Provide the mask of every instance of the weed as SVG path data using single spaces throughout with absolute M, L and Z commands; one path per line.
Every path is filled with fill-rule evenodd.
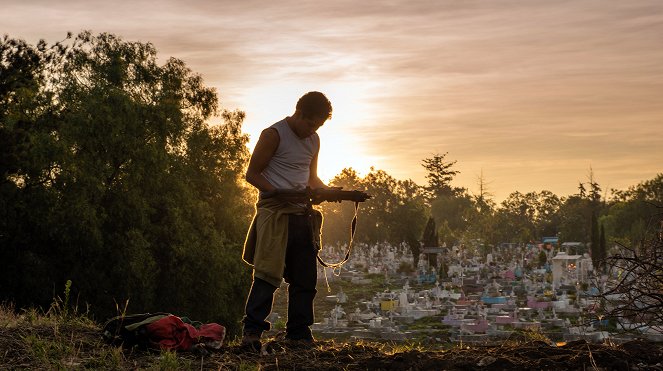
M 64 293 L 65 299 L 63 299 L 58 296 L 54 297 L 50 307 L 46 314 L 46 315 L 65 320 L 69 317 L 69 300 L 71 289 L 72 280 L 68 280 L 65 284 L 65 288 Z
M 413 352 L 411 351 L 420 352 L 425 351 L 425 347 L 423 347 L 421 343 L 416 341 L 407 341 L 403 343 L 394 344 L 394 345 L 391 351 L 392 354 L 398 353 Z
M 94 369 L 116 370 L 123 369 L 126 361 L 125 355 L 121 347 L 102 347 L 98 353 L 94 357 L 90 357 L 85 364 L 85 368 Z
M 19 317 L 16 314 L 13 304 L 0 304 L 0 328 L 13 328 L 17 326 L 19 321 Z
M 72 364 L 78 349 L 71 343 L 66 341 L 57 336 L 53 339 L 43 339 L 35 334 L 31 334 L 24 337 L 23 338 L 29 352 L 39 364 L 44 366 L 46 368 L 51 368 L 54 366 L 64 366 L 63 360 L 69 360 L 68 363 Z
M 443 323 L 441 318 L 436 316 L 429 317 L 424 317 L 420 319 L 416 320 L 411 324 L 407 326 L 408 329 L 415 330 L 428 329 L 449 330 L 450 326 Z
M 168 371 L 172 370 L 193 369 L 193 365 L 191 361 L 187 359 L 180 359 L 175 351 L 162 350 L 160 354 L 156 363 L 150 367 L 150 370 Z
M 128 307 L 129 303 L 129 299 L 127 299 L 124 304 L 124 306 L 121 310 L 116 300 L 115 303 L 115 304 L 117 315 L 118 316 L 124 317 L 126 314 Z
M 526 330 L 517 329 L 510 334 L 508 338 L 503 345 L 509 345 L 513 346 L 520 343 L 537 342 L 543 342 L 547 344 L 553 344 L 553 342 L 543 333 L 539 330 L 535 329 L 524 329 Z
M 241 362 L 238 366 L 238 371 L 256 371 L 260 369 L 260 367 L 258 364 L 254 363 L 245 362 Z
M 539 341 L 547 343 L 551 343 L 551 341 L 546 335 L 541 332 L 537 330 L 526 330 L 523 332 L 526 337 L 527 341 Z
M 23 309 L 21 314 L 19 318 L 19 322 L 21 322 L 26 323 L 30 325 L 34 325 L 39 324 L 44 322 L 45 317 L 38 312 L 37 309 L 33 308 L 29 308 L 27 309 Z
M 37 318 L 42 317 L 52 320 L 56 323 L 64 324 L 66 323 L 70 324 L 77 323 L 87 327 L 94 326 L 94 322 L 89 319 L 89 306 L 86 306 L 86 310 L 83 314 L 79 312 L 78 303 L 74 305 L 70 304 L 72 281 L 68 279 L 65 284 L 64 293 L 64 299 L 58 296 L 54 297 L 48 311 L 43 316 L 37 313 L 31 313 Z

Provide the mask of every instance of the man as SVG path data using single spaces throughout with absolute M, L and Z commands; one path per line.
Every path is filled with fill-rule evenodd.
M 252 286 L 246 303 L 242 344 L 260 350 L 260 338 L 263 331 L 269 330 L 270 324 L 266 319 L 272 308 L 274 291 L 280 286 L 283 277 L 288 284 L 288 319 L 286 325 L 286 339 L 308 342 L 313 342 L 313 337 L 309 326 L 313 324 L 313 300 L 316 294 L 317 272 L 316 260 L 317 250 L 315 240 L 319 244 L 320 213 L 314 210 L 314 215 L 308 215 L 305 206 L 264 197 L 271 191 L 282 189 L 328 188 L 317 176 L 317 164 L 320 142 L 316 131 L 331 117 L 332 109 L 331 104 L 325 95 L 319 92 L 309 92 L 300 98 L 292 115 L 263 130 L 252 154 L 246 174 L 246 180 L 260 191 L 261 196 L 256 206 L 256 213 L 245 242 L 243 259 L 254 267 Z

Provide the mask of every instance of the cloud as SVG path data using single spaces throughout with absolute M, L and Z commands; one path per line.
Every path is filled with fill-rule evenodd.
M 616 185 L 620 178 L 652 177 L 660 166 L 663 150 L 656 144 L 663 118 L 663 35 L 663 3 L 657 0 L 618 1 L 568 0 L 538 2 L 517 0 L 461 1 L 452 0 L 359 2 L 346 0 L 330 2 L 284 0 L 276 2 L 257 1 L 130 1 L 103 2 L 76 0 L 36 1 L 4 0 L 0 20 L 6 33 L 34 42 L 41 37 L 50 41 L 61 40 L 67 32 L 88 29 L 117 33 L 126 39 L 153 42 L 162 58 L 173 56 L 184 60 L 191 69 L 202 74 L 207 84 L 217 87 L 224 107 L 247 110 L 246 128 L 255 136 L 262 127 L 290 111 L 298 94 L 316 87 L 331 90 L 340 107 L 352 108 L 351 118 L 339 110 L 335 125 L 348 133 L 330 132 L 336 138 L 353 134 L 353 147 L 361 147 L 367 157 L 381 162 L 393 176 L 423 181 L 423 171 L 418 164 L 425 157 L 446 151 L 464 172 L 460 180 L 474 184 L 471 175 L 483 170 L 495 177 L 496 195 L 509 192 L 509 184 L 556 185 L 555 193 L 575 188 L 574 178 L 582 177 L 590 162 Z

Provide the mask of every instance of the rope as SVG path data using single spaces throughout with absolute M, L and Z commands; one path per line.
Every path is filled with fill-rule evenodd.
M 334 274 L 339 276 L 341 267 L 348 261 L 354 244 L 354 238 L 356 230 L 357 219 L 359 202 L 355 202 L 354 205 L 355 205 L 354 210 L 355 209 L 353 218 L 351 224 L 350 238 L 348 248 L 344 258 L 341 262 L 335 263 L 328 263 L 323 260 L 319 255 L 320 249 L 318 251 L 317 260 L 323 267 L 330 268 L 334 269 Z M 336 272 L 338 269 L 338 274 Z
M 355 201 L 354 206 L 354 215 L 351 222 L 350 237 L 348 248 L 344 258 L 342 261 L 335 263 L 327 263 L 321 258 L 319 254 L 322 248 L 315 238 L 316 231 L 314 230 L 313 215 L 313 209 L 311 201 L 307 203 L 307 212 L 310 222 L 311 231 L 314 245 L 317 251 L 316 256 L 317 260 L 323 267 L 332 269 L 335 276 L 340 276 L 342 266 L 348 261 L 354 244 L 354 238 L 356 230 L 358 211 L 359 202 Z M 323 269 L 326 284 L 328 293 L 332 291 L 328 281 L 326 269 Z

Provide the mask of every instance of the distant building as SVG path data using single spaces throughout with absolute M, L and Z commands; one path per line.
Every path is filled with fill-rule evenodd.
M 561 250 L 571 254 L 580 254 L 585 252 L 586 248 L 585 244 L 581 242 L 563 242 L 561 245 Z
M 589 273 L 593 270 L 591 259 L 586 255 L 568 255 L 566 252 L 562 251 L 552 258 L 552 264 L 553 288 L 555 289 L 564 284 L 574 285 L 578 282 L 583 282 L 589 278 Z

